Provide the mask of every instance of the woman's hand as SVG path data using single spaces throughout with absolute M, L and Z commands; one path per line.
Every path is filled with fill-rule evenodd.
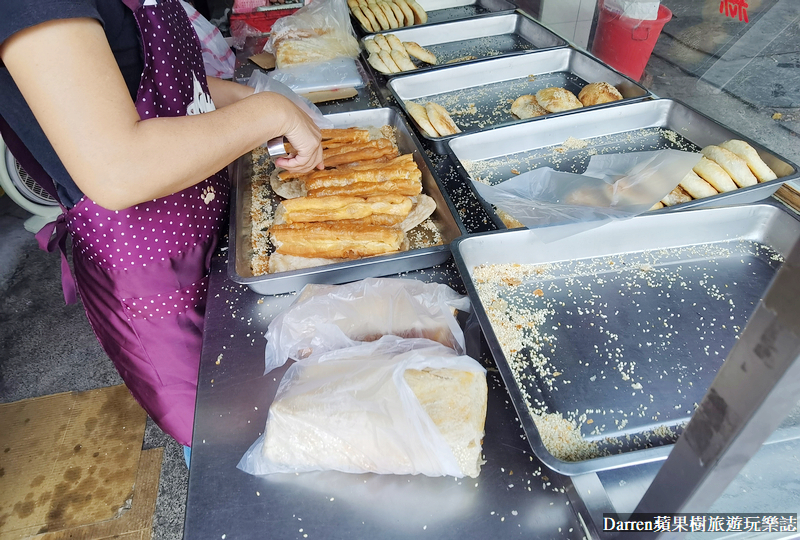
M 294 122 L 284 135 L 291 144 L 295 152 L 292 157 L 282 157 L 275 160 L 277 166 L 294 173 L 304 173 L 309 172 L 315 168 L 324 169 L 322 154 L 321 139 L 321 131 L 307 114 L 292 104 L 295 114 Z

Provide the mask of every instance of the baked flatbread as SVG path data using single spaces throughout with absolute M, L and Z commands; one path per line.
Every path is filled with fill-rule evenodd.
M 391 50 L 390 55 L 395 63 L 401 71 L 411 71 L 417 69 L 417 66 L 413 63 L 408 55 L 405 51 L 401 52 L 397 50 Z
M 423 132 L 426 135 L 430 137 L 439 137 L 439 134 L 428 118 L 427 112 L 424 106 L 411 101 L 405 101 L 404 104 L 408 112 Z
M 408 54 L 424 62 L 432 65 L 436 65 L 438 61 L 435 55 L 430 51 L 422 47 L 417 42 L 403 42 L 403 45 Z
M 431 102 L 427 102 L 425 107 L 429 121 L 441 136 L 453 135 L 461 132 L 461 131 L 452 119 L 446 109 L 437 103 Z
M 665 206 L 672 206 L 686 202 L 692 201 L 692 197 L 679 185 L 671 191 L 668 195 L 664 197 L 661 201 Z
M 732 152 L 716 145 L 709 145 L 701 150 L 704 156 L 714 161 L 724 169 L 739 187 L 746 187 L 754 185 L 758 183 L 757 178 L 752 173 L 744 160 Z
M 697 173 L 691 170 L 680 183 L 680 186 L 695 199 L 699 199 L 719 194 L 718 191 L 706 181 L 700 177 Z
M 583 105 L 573 93 L 563 88 L 557 87 L 550 87 L 538 91 L 535 95 L 537 102 L 546 110 L 553 113 L 565 111 L 583 107 Z
M 589 84 L 582 89 L 578 96 L 579 101 L 585 106 L 589 106 L 611 102 L 623 99 L 621 93 L 613 86 L 606 82 L 596 82 Z
M 534 95 L 529 94 L 520 96 L 512 103 L 511 112 L 519 118 L 524 119 L 546 115 L 548 111 L 539 105 Z
M 416 197 L 416 201 L 410 212 L 402 222 L 397 226 L 407 233 L 415 227 L 424 222 L 427 218 L 431 216 L 436 209 L 436 202 L 430 197 L 422 194 Z
M 699 176 L 705 180 L 720 193 L 732 191 L 738 188 L 726 171 L 715 162 L 705 157 L 703 157 L 693 169 Z
M 745 161 L 753 174 L 755 175 L 759 182 L 764 182 L 777 179 L 777 175 L 761 158 L 755 149 L 745 141 L 733 139 L 724 142 L 719 146 L 734 153 Z
M 377 54 L 381 50 L 381 48 L 374 39 L 365 39 L 363 43 L 364 43 L 364 47 L 369 53 L 373 54 Z
M 381 58 L 379 53 L 371 53 L 367 59 L 368 63 L 374 68 L 384 74 L 391 74 L 392 70 L 385 64 Z

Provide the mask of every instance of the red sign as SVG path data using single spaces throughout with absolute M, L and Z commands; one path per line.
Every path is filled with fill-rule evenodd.
M 720 5 L 720 13 L 724 13 L 728 17 L 736 18 L 738 14 L 739 20 L 746 23 L 749 22 L 746 9 L 749 6 L 745 0 L 721 0 Z

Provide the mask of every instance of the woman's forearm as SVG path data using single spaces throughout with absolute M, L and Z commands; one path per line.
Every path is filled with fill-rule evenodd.
M 298 170 L 309 170 L 321 162 L 319 131 L 310 119 L 283 96 L 267 93 L 244 96 L 241 88 L 211 82 L 215 92 L 222 90 L 220 101 L 231 101 L 215 111 L 198 115 L 140 120 L 99 23 L 92 19 L 63 19 L 34 26 L 15 34 L 0 46 L 0 55 L 59 157 L 80 189 L 99 204 L 110 209 L 120 209 L 176 192 L 201 181 L 268 139 L 285 133 L 301 158 L 292 164 Z M 42 74 L 48 74 L 48 84 L 42 84 Z M 59 48 L 50 47 L 50 43 L 60 43 Z

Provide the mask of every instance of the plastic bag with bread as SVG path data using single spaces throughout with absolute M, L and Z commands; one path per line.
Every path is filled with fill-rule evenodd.
M 482 451 L 488 392 L 485 369 L 476 361 L 445 346 L 426 339 L 385 336 L 379 340 L 314 355 L 292 365 L 282 379 L 274 400 L 270 406 L 264 434 L 254 443 L 239 463 L 239 468 L 251 474 L 294 473 L 323 470 L 334 470 L 348 473 L 419 474 L 429 476 L 478 477 L 482 463 Z
M 445 285 L 398 278 L 370 278 L 343 285 L 306 285 L 291 306 L 271 322 L 265 335 L 267 342 L 265 353 L 265 373 L 283 365 L 288 359 L 299 360 L 310 355 L 353 345 L 360 342 L 372 341 L 384 335 L 396 335 L 402 337 L 423 337 L 441 343 L 462 353 L 465 346 L 463 333 L 455 318 L 456 311 L 470 312 L 470 300 Z

